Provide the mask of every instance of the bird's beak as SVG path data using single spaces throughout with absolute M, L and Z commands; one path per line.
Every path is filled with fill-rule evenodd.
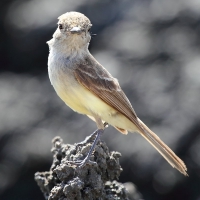
M 74 27 L 69 31 L 74 34 L 75 33 L 80 33 L 81 31 L 80 27 Z

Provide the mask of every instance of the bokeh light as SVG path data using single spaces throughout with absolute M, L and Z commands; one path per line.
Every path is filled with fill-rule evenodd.
M 196 0 L 161 0 L 118 0 L 114 2 L 110 0 L 101 1 L 71 0 L 66 1 L 62 0 L 11 0 L 1 4 L 0 9 L 1 40 L 0 53 L 0 199 L 8 200 L 44 199 L 33 178 L 36 171 L 48 170 L 52 160 L 50 151 L 52 138 L 57 135 L 61 136 L 65 143 L 73 143 L 81 141 L 88 135 L 93 132 L 96 126 L 91 120 L 72 111 L 58 98 L 49 81 L 47 70 L 48 48 L 46 41 L 50 40 L 57 26 L 57 17 L 68 11 L 79 11 L 89 17 L 93 25 L 92 30 L 97 36 L 92 39 L 90 47 L 91 52 L 103 66 L 109 70 L 113 76 L 117 78 L 121 86 L 128 97 L 140 119 L 146 123 L 167 144 L 184 160 L 188 168 L 189 179 L 183 176 L 169 165 L 140 135 L 134 134 L 122 135 L 113 128 L 109 127 L 102 138 L 111 149 L 122 153 L 121 163 L 124 170 L 121 176 L 121 182 L 133 182 L 141 193 L 144 199 L 164 200 L 183 199 L 200 199 L 200 167 L 200 141 L 199 137 L 200 129 L 200 30 L 200 1 Z

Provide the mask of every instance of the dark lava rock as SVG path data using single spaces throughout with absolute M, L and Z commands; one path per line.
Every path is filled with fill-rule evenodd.
M 55 137 L 52 142 L 53 142 L 53 146 L 52 150 L 53 156 L 53 162 L 49 172 L 37 172 L 35 175 L 35 179 L 37 183 L 44 195 L 45 199 L 52 200 L 92 200 L 96 199 L 107 200 L 114 200 L 121 199 L 119 200 L 137 199 L 132 197 L 128 193 L 124 185 L 114 180 L 118 179 L 122 169 L 119 163 L 119 159 L 121 156 L 121 154 L 117 152 L 109 152 L 109 150 L 105 143 L 101 141 L 98 142 L 92 155 L 91 156 L 90 161 L 93 161 L 80 168 L 75 165 L 69 161 L 83 160 L 86 156 L 88 152 L 92 145 L 93 137 L 89 136 L 81 143 L 76 144 L 72 145 L 68 144 L 63 144 L 61 137 Z M 140 199 L 140 195 L 138 192 L 137 198 Z

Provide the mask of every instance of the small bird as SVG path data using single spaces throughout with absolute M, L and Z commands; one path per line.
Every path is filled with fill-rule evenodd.
M 50 81 L 59 97 L 73 110 L 81 114 L 87 115 L 91 119 L 95 121 L 98 129 L 95 133 L 97 136 L 93 145 L 87 157 L 79 163 L 82 167 L 87 162 L 100 136 L 103 132 L 106 125 L 108 124 L 114 127 L 123 134 L 127 134 L 129 132 L 136 132 L 140 134 L 166 159 L 172 167 L 174 167 L 186 176 L 187 167 L 182 160 L 152 131 L 138 118 L 131 104 L 119 84 L 117 79 L 112 76 L 89 52 L 88 48 L 91 37 L 90 29 L 92 25 L 89 19 L 84 15 L 78 12 L 67 12 L 59 17 L 58 26 L 51 40 L 47 42 L 50 50 L 48 60 L 48 70 Z

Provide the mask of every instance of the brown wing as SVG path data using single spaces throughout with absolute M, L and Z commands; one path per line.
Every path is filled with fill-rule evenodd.
M 124 115 L 131 121 L 136 121 L 137 117 L 135 112 L 132 107 L 128 99 L 120 87 L 118 81 L 109 74 L 109 72 L 98 63 L 91 60 L 87 59 L 85 63 L 86 64 L 81 64 L 77 65 L 77 67 L 74 72 L 74 74 L 79 83 L 80 83 L 89 90 L 104 101 L 105 102 L 116 110 Z
M 158 151 L 172 166 L 176 168 L 185 175 L 187 175 L 187 169 L 184 163 L 165 143 L 140 120 L 137 117 L 128 99 L 120 87 L 117 80 L 110 75 L 105 68 L 102 67 L 97 61 L 93 60 L 93 57 L 90 57 L 90 59 L 86 59 L 84 64 L 79 64 L 75 70 L 74 74 L 80 84 L 81 84 L 100 98 L 109 105 L 125 116 L 137 126 L 142 136 L 155 147 Z M 126 130 L 120 131 L 125 133 Z

